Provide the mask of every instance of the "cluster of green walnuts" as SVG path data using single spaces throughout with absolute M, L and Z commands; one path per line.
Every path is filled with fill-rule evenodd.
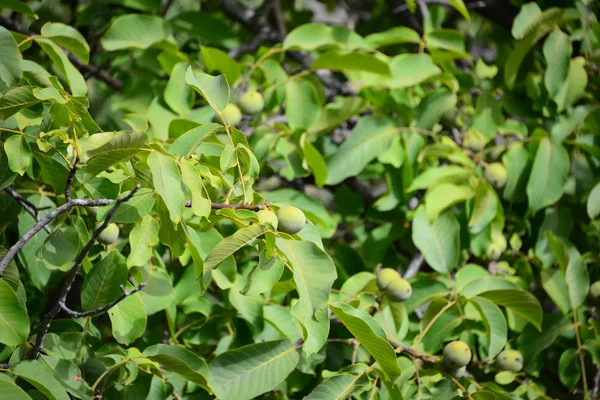
M 446 375 L 455 378 L 460 378 L 464 376 L 466 372 L 466 367 L 471 360 L 472 356 L 471 350 L 467 344 L 461 341 L 455 341 L 448 343 L 444 348 L 440 368 Z M 392 302 L 403 302 L 409 299 L 412 293 L 412 288 L 409 282 L 401 277 L 397 270 L 390 268 L 378 269 L 376 279 L 378 290 Z M 498 354 L 495 361 L 495 365 L 498 369 L 507 371 L 518 372 L 523 368 L 523 356 L 519 351 L 512 349 L 507 349 Z M 600 280 L 597 286 L 598 297 L 600 298 Z
M 222 110 L 222 116 L 225 122 L 229 125 L 235 126 L 239 125 L 242 120 L 242 113 L 248 115 L 253 115 L 261 113 L 264 108 L 265 103 L 262 94 L 254 90 L 250 90 L 243 94 L 238 100 L 237 104 L 230 103 Z

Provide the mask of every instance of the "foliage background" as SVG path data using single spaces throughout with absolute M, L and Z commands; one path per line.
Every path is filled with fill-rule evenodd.
M 0 264 L 0 394 L 14 399 L 131 398 L 399 399 L 598 398 L 600 375 L 599 331 L 594 298 L 587 295 L 591 284 L 599 278 L 600 239 L 600 116 L 598 104 L 600 26 L 597 20 L 598 5 L 590 1 L 384 1 L 184 0 L 36 1 L 0 0 L 0 189 L 0 224 L 5 255 Z M 288 235 L 258 222 L 256 211 L 290 204 L 302 209 L 310 222 L 298 235 Z M 457 338 L 468 343 L 474 353 L 465 378 L 452 378 L 439 371 L 439 353 L 445 343 Z M 414 288 L 411 299 L 395 304 L 376 289 L 375 272 L 379 266 L 398 269 Z M 230 127 L 222 117 L 223 108 L 254 88 L 265 96 L 264 111 Z M 519 349 L 526 363 L 522 372 L 499 371 L 493 360 L 503 348 Z M 111 222 L 119 224 L 120 236 L 112 245 L 97 243 L 99 232 Z M 486 169 L 495 162 L 506 167 L 506 184 Z

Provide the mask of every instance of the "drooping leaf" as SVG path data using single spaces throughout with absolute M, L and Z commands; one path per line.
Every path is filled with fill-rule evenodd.
M 175 160 L 171 157 L 158 152 L 153 152 L 148 158 L 148 165 L 152 173 L 152 178 L 155 189 L 166 205 L 169 212 L 170 218 L 173 223 L 178 223 L 181 219 L 183 215 L 185 197 L 181 187 L 182 183 L 181 178 L 181 174 L 178 168 Z
M 292 129 L 302 128 L 306 129 L 312 125 L 317 119 L 321 111 L 319 101 L 317 90 L 312 82 L 306 79 L 297 79 L 289 81 L 285 86 L 286 94 L 286 116 L 289 124 Z
M 522 290 L 505 289 L 501 290 L 493 290 L 478 294 L 483 297 L 497 304 L 508 308 L 529 322 L 539 330 L 541 330 L 541 326 L 543 315 L 541 305 L 535 296 L 529 292 Z
M 494 359 L 502 350 L 506 344 L 508 331 L 506 319 L 500 309 L 492 302 L 486 299 L 478 297 L 475 297 L 470 300 L 475 305 L 486 328 L 488 338 L 487 359 Z
M 41 102 L 41 101 L 33 95 L 33 86 L 21 86 L 8 90 L 0 99 L 0 119 L 7 119 L 14 114 L 21 110 Z
M 152 360 L 160 363 L 165 369 L 169 370 L 202 387 L 207 387 L 207 378 L 209 374 L 208 366 L 204 360 L 189 350 L 181 346 L 158 344 L 146 348 L 143 352 L 144 356 Z
M 114 300 L 122 294 L 120 286 L 127 282 L 128 272 L 125 258 L 118 251 L 110 251 L 98 264 L 94 265 L 85 278 L 81 292 L 81 302 L 82 308 L 86 311 L 102 307 Z
M 4 142 L 4 147 L 8 161 L 8 167 L 14 172 L 23 175 L 31 163 L 32 159 L 32 153 L 30 145 L 24 135 L 12 135 Z
M 85 39 L 75 28 L 58 22 L 48 22 L 42 26 L 40 34 L 44 37 L 49 39 L 61 47 L 69 51 L 86 64 L 89 62 L 89 55 L 90 49 Z
M 527 194 L 529 201 L 529 210 L 534 213 L 545 207 L 553 204 L 561 198 L 564 191 L 564 187 L 569 170 L 569 155 L 562 145 L 551 142 L 548 138 L 543 138 L 539 143 L 535 158 L 527 186 Z
M 27 311 L 25 307 L 18 298 L 15 292 L 4 278 L 0 278 L 0 323 L 2 327 L 0 330 L 0 343 L 9 346 L 16 346 L 20 345 L 26 341 L 30 330 L 29 320 Z
M 416 211 L 412 224 L 412 240 L 422 253 L 430 266 L 437 271 L 441 273 L 447 273 L 451 271 L 456 267 L 458 263 L 460 244 L 460 225 L 454 216 L 448 212 L 441 215 L 435 222 L 431 223 L 428 218 L 425 207 L 421 206 Z
M 212 76 L 202 72 L 193 70 L 191 66 L 189 66 L 185 76 L 186 83 L 199 93 L 217 113 L 221 113 L 226 106 L 229 100 L 230 92 L 229 85 L 225 76 L 224 75 Z
M 146 329 L 147 317 L 142 298 L 138 292 L 129 296 L 110 309 L 108 313 L 111 321 L 113 337 L 121 344 L 129 344 L 139 337 L 142 336 Z M 125 287 L 129 292 L 134 288 L 128 282 Z
M 142 220 L 141 223 L 131 230 L 129 237 L 129 241 L 131 250 L 127 258 L 127 267 L 140 266 L 146 264 L 152 255 L 153 247 L 159 243 L 159 239 L 158 235 L 159 231 L 159 222 L 150 215 L 146 215 Z
M 101 41 L 103 48 L 107 51 L 113 51 L 133 48 L 136 49 L 145 49 L 160 42 L 169 40 L 170 36 L 168 25 L 166 20 L 157 16 L 138 14 L 124 14 L 116 18 L 102 37 Z
M 368 314 L 343 303 L 336 303 L 329 306 L 334 313 L 352 334 L 367 350 L 379 364 L 390 380 L 394 381 L 402 372 L 396 359 L 395 351 L 388 341 L 385 332 L 378 322 Z
M 231 255 L 241 248 L 248 245 L 257 238 L 267 232 L 273 230 L 269 226 L 261 224 L 254 224 L 240 229 L 230 236 L 224 239 L 215 246 L 205 259 L 204 266 L 204 271 L 207 272 L 215 268 Z
M 299 297 L 298 301 L 291 309 L 292 315 L 304 326 L 306 333 L 303 349 L 307 355 L 313 354 L 319 351 L 325 343 L 329 332 L 329 318 L 327 308 L 329 293 L 333 283 L 337 276 L 334 264 L 330 257 L 314 243 L 306 241 L 287 240 L 279 238 L 275 241 L 277 249 L 283 254 L 292 268 L 294 281 Z
M 16 42 L 11 33 L 5 28 L 0 26 L 0 78 L 4 80 L 6 84 L 11 85 L 16 81 L 19 81 L 22 77 L 22 69 L 21 67 L 22 57 Z
M 240 400 L 251 399 L 274 388 L 286 378 L 296 367 L 300 358 L 297 349 L 287 340 L 278 340 L 252 344 L 220 354 L 209 364 L 210 378 L 209 377 L 210 386 L 218 397 L 223 400 Z

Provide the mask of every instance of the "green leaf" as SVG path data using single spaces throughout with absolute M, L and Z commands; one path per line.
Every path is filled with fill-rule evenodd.
M 466 50 L 465 45 L 465 38 L 459 31 L 452 29 L 441 29 L 428 32 L 426 36 L 426 43 L 428 48 L 435 49 L 440 49 L 455 52 L 461 54 L 465 54 Z
M 286 379 L 289 374 L 297 367 L 300 358 L 298 351 L 288 340 L 278 340 L 252 344 L 220 354 L 209 364 L 210 376 L 209 380 L 210 386 L 218 398 L 224 400 L 242 400 L 251 399 L 274 388 Z
M 476 192 L 472 212 L 468 223 L 470 234 L 478 234 L 496 217 L 499 201 L 497 194 L 487 180 L 481 179 L 479 182 Z
M 175 65 L 171 71 L 170 77 L 164 91 L 164 101 L 171 109 L 180 115 L 183 115 L 189 112 L 193 103 L 193 92 L 189 85 L 186 84 L 185 77 L 186 71 L 189 66 L 189 62 L 180 62 Z
M 419 189 L 426 189 L 442 183 L 455 183 L 464 182 L 469 177 L 473 175 L 473 171 L 456 165 L 447 165 L 445 166 L 429 168 L 415 178 L 405 192 L 412 192 Z
M 24 135 L 12 135 L 4 142 L 4 149 L 6 153 L 9 168 L 14 172 L 23 175 L 31 163 L 32 159 L 32 153 L 31 148 Z
M 36 19 L 38 18 L 37 14 L 27 5 L 22 3 L 18 0 L 0 0 L 0 7 L 3 8 L 11 9 L 19 13 L 31 16 Z
M 523 290 L 507 289 L 502 290 L 493 290 L 480 293 L 479 296 L 487 299 L 497 304 L 510 309 L 524 319 L 529 322 L 539 330 L 541 330 L 541 325 L 543 316 L 543 312 L 540 304 L 535 296 L 529 292 Z
M 29 320 L 27 310 L 23 304 L 19 300 L 16 294 L 5 279 L 0 278 L 0 325 L 4 326 L 0 332 L 0 343 L 9 346 L 17 346 L 26 342 L 30 329 Z
M 31 360 L 27 361 L 22 361 L 11 367 L 10 371 L 19 377 L 25 380 L 45 395 L 48 399 L 55 400 L 69 400 L 70 398 L 68 394 L 56 378 L 52 372 L 42 361 L 36 360 Z
M 90 142 L 88 151 L 87 143 L 83 140 L 78 141 L 84 149 L 83 158 L 89 158 L 85 170 L 86 181 L 90 179 L 114 165 L 123 161 L 143 150 L 143 146 L 147 139 L 146 133 L 135 131 L 120 131 L 118 132 L 113 132 L 94 135 L 89 138 Z M 97 146 L 93 145 L 93 136 L 103 136 L 106 141 Z
M 523 33 L 524 37 L 523 40 L 519 41 L 509 54 L 505 62 L 504 77 L 505 83 L 508 88 L 512 88 L 514 84 L 523 61 L 533 46 L 544 36 L 558 25 L 565 23 L 571 20 L 579 18 L 579 14 L 577 10 L 573 8 L 559 9 L 561 8 L 549 8 L 537 17 L 525 28 Z
M 224 74 L 228 81 L 232 84 L 236 83 L 241 76 L 241 66 L 236 61 L 229 57 L 227 53 L 219 49 L 205 46 L 201 46 L 201 52 L 204 66 L 208 72 L 218 71 Z
M 22 76 L 22 69 L 21 67 L 22 57 L 17 44 L 12 34 L 8 30 L 1 26 L 0 27 L 0 77 L 8 86 L 12 85 L 16 82 L 21 80 Z
M 309 127 L 309 132 L 314 133 L 318 133 L 335 127 L 346 121 L 359 112 L 363 104 L 362 98 L 355 96 L 353 97 L 341 97 L 335 102 L 327 104 L 321 111 L 317 120 Z
M 515 18 L 513 22 L 512 30 L 512 34 L 515 39 L 522 39 L 526 34 L 529 30 L 529 26 L 543 13 L 539 6 L 536 2 L 531 2 L 523 5 L 520 10 L 518 14 Z
M 585 302 L 590 286 L 590 281 L 587 268 L 583 256 L 573 247 L 568 250 L 568 262 L 565 273 L 565 278 L 568 289 L 571 307 L 575 309 L 580 306 Z
M 0 97 L 0 119 L 5 120 L 22 109 L 23 109 L 42 102 L 38 99 L 33 95 L 33 86 L 21 86 L 10 90 Z
M 468 298 L 472 298 L 485 292 L 506 289 L 518 289 L 518 286 L 512 282 L 505 279 L 493 276 L 485 276 L 473 280 L 464 285 L 464 286 L 460 291 L 461 295 Z
M 134 48 L 135 49 L 145 49 L 153 45 L 170 39 L 171 35 L 166 20 L 157 16 L 138 14 L 125 14 L 116 18 L 104 34 L 101 40 L 103 48 L 107 51 L 111 51 Z
M 72 227 L 66 226 L 51 233 L 44 242 L 43 246 L 38 249 L 37 256 L 45 261 L 49 265 L 63 269 L 70 269 L 72 266 L 72 262 L 76 257 L 81 248 L 81 245 L 77 231 Z
M 244 295 L 252 295 L 264 293 L 272 289 L 274 285 L 278 282 L 282 275 L 284 270 L 284 265 L 281 259 L 277 257 L 267 257 L 265 250 L 259 254 L 259 264 L 249 273 L 247 283 L 240 293 Z
M 61 47 L 71 52 L 85 64 L 89 62 L 90 49 L 85 39 L 77 30 L 70 26 L 57 22 L 47 22 L 42 26 L 41 31 L 42 36 L 49 39 Z
M 18 175 L 10 170 L 8 163 L 8 159 L 7 155 L 4 151 L 0 151 L 0 191 L 11 185 L 17 176 Z
M 428 54 L 423 53 L 419 54 L 402 54 L 393 58 L 389 65 L 393 78 L 385 83 L 392 88 L 403 88 L 416 85 L 432 77 L 441 73 L 442 71 L 432 60 Z
M 335 26 L 330 26 L 319 23 L 308 23 L 300 26 L 291 31 L 285 38 L 283 44 L 283 48 L 287 50 L 297 49 L 308 50 L 313 50 L 324 46 L 333 45 L 344 49 L 369 48 L 368 44 L 361 36 L 345 27 Z
M 239 249 L 252 243 L 257 238 L 267 232 L 272 231 L 272 228 L 262 224 L 255 224 L 240 229 L 230 236 L 224 239 L 215 246 L 205 259 L 204 266 L 204 271 L 207 272 L 215 268 L 219 265 Z
M 345 71 L 343 70 L 354 70 L 367 72 L 387 76 L 391 76 L 391 72 L 387 63 L 372 55 L 357 52 L 345 53 L 337 51 L 330 51 L 319 56 L 311 65 L 311 69 L 314 70 L 324 69 Z
M 414 127 L 420 129 L 430 130 L 439 120 L 445 113 L 456 106 L 457 98 L 455 94 L 445 89 L 441 89 L 434 92 L 429 95 L 422 100 L 416 110 L 415 114 Z
M 72 64 L 63 50 L 51 40 L 39 37 L 35 39 L 35 40 L 48 56 L 60 73 L 60 74 L 67 82 L 73 95 L 78 96 L 85 96 L 87 92 L 87 87 L 86 82 L 80 71 Z
M 585 58 L 581 57 L 576 57 L 578 58 L 571 59 L 569 65 L 568 74 L 564 82 L 559 91 L 554 98 L 555 102 L 557 103 L 559 112 L 568 108 L 584 95 L 588 80 L 588 76 L 585 68 L 586 62 Z
M 460 250 L 460 226 L 454 215 L 448 212 L 443 214 L 434 222 L 430 223 L 424 206 L 420 206 L 416 212 L 412 224 L 412 239 L 416 247 L 421 251 L 429 265 L 435 270 L 441 273 L 446 273 L 450 272 L 458 265 Z
M 181 156 L 188 158 L 194 153 L 205 137 L 218 133 L 224 129 L 223 125 L 214 123 L 209 123 L 191 129 L 180 136 L 175 140 L 168 150 L 172 154 Z
M 308 396 L 304 397 L 304 400 L 339 400 L 348 398 L 356 391 L 364 386 L 366 386 L 368 382 L 363 373 L 358 374 L 340 373 L 329 378 L 320 383 Z
M 529 201 L 529 210 L 534 213 L 545 207 L 554 204 L 562 197 L 569 170 L 569 155 L 563 146 L 552 142 L 547 138 L 543 138 L 539 143 L 533 166 L 531 172 L 526 190 Z
M 148 214 L 152 208 L 155 202 L 155 196 L 154 191 L 148 188 L 141 188 L 130 200 L 125 203 L 121 204 L 117 211 L 114 214 L 110 222 L 119 223 L 135 223 L 142 219 L 142 217 Z M 101 211 L 97 214 L 100 217 L 104 215 Z M 127 195 L 129 191 L 123 193 L 120 195 Z M 102 210 L 108 212 L 108 207 Z M 97 218 L 101 220 L 102 218 Z
M 191 66 L 187 69 L 185 77 L 186 83 L 199 93 L 219 115 L 228 104 L 230 93 L 229 85 L 225 76 L 225 75 L 212 76 L 202 72 L 193 70 Z
M 600 183 L 597 183 L 592 190 L 589 195 L 587 201 L 587 212 L 590 219 L 594 219 L 600 215 Z
M 81 302 L 82 308 L 86 311 L 102 307 L 119 297 L 122 293 L 119 285 L 124 285 L 127 281 L 128 275 L 128 271 L 125 258 L 118 251 L 113 250 L 101 260 L 98 264 L 94 265 L 86 276 L 81 291 Z
M 550 298 L 561 312 L 565 315 L 569 313 L 572 309 L 570 303 L 569 292 L 563 271 L 559 270 L 545 270 L 541 272 L 541 279 L 543 288 Z
M 334 303 L 329 306 L 333 312 L 350 332 L 373 357 L 379 364 L 390 380 L 394 381 L 402 372 L 396 359 L 396 354 L 393 348 L 389 343 L 385 332 L 376 320 L 368 314 L 343 303 Z
M 555 29 L 548 37 L 545 41 L 543 49 L 544 56 L 547 64 L 547 68 L 544 75 L 544 84 L 552 98 L 556 98 L 567 77 L 569 70 L 569 64 L 572 53 L 572 48 L 569 36 L 564 33 L 559 29 Z
M 470 16 L 467 8 L 463 0 L 449 0 L 450 5 L 452 5 L 462 16 L 468 20 L 470 20 Z
M 127 267 L 142 266 L 146 264 L 152 255 L 153 249 L 159 242 L 158 232 L 160 227 L 158 221 L 150 215 L 145 215 L 141 222 L 141 223 L 131 230 L 129 237 L 129 241 L 131 250 L 127 258 Z
M 329 185 L 334 185 L 339 183 L 349 177 L 358 175 L 366 166 L 370 162 L 386 151 L 390 145 L 393 137 L 398 134 L 398 129 L 390 118 L 369 116 L 361 118 L 355 127 L 349 139 L 345 141 L 327 162 L 328 177 L 326 183 Z
M 292 267 L 294 282 L 300 299 L 291 309 L 292 315 L 305 327 L 305 342 L 303 348 L 304 352 L 308 355 L 316 353 L 322 348 L 326 341 L 329 331 L 329 319 L 327 307 L 329 293 L 337 275 L 334 263 L 330 257 L 314 243 L 306 241 L 289 240 L 277 238 L 276 243 L 277 248 L 285 257 Z
M 91 388 L 83 379 L 78 380 L 74 377 L 82 377 L 82 372 L 73 362 L 66 360 L 50 356 L 40 355 L 40 359 L 53 374 L 65 390 L 77 398 L 85 399 L 93 396 Z M 44 349 L 47 350 L 46 344 L 44 344 Z M 49 337 L 49 334 L 45 337 Z
M 480 314 L 480 316 L 484 323 L 488 337 L 487 359 L 494 359 L 503 349 L 507 341 L 507 331 L 508 333 L 507 323 L 503 313 L 494 303 L 486 299 L 478 297 L 475 297 L 470 300 Z
M 502 110 L 500 101 L 495 98 L 494 94 L 490 91 L 486 91 L 479 96 L 476 106 L 476 114 L 473 118 L 471 126 L 474 129 L 482 133 L 488 139 L 493 139 L 496 135 L 498 129 L 502 122 Z
M 530 154 L 521 143 L 516 143 L 511 145 L 509 149 L 502 157 L 502 162 L 505 166 L 507 170 L 507 182 L 504 189 L 503 196 L 504 200 L 513 200 L 518 192 L 518 189 L 525 184 L 525 175 L 524 173 L 531 159 Z
M 450 306 L 448 309 L 449 300 L 437 297 L 430 302 L 425 311 L 421 320 L 420 325 L 421 332 L 424 332 L 425 327 L 431 325 L 422 340 L 424 350 L 429 353 L 434 353 L 439 351 L 446 340 L 451 337 L 455 329 L 463 323 L 464 316 L 460 314 L 457 306 Z
M 315 178 L 315 183 L 320 187 L 324 186 L 326 182 L 327 176 L 327 165 L 321 154 L 312 143 L 308 140 L 306 135 L 303 135 L 301 139 L 301 144 L 304 155 L 306 163 L 311 170 Z
M 169 308 L 175 299 L 172 279 L 166 271 L 152 264 L 148 263 L 141 270 L 143 277 L 143 281 L 147 282 L 147 284 L 143 291 L 139 292 L 142 298 L 147 315 L 149 316 L 166 309 Z
M 129 296 L 111 308 L 108 312 L 112 327 L 112 333 L 117 342 L 123 344 L 129 344 L 139 337 L 141 337 L 146 330 L 147 317 L 143 301 L 139 293 Z M 126 288 L 129 292 L 134 288 L 128 283 Z
M 407 301 L 403 303 L 406 309 L 407 313 L 411 313 L 420 307 L 425 303 L 435 297 L 442 297 L 447 295 L 450 291 L 446 285 L 440 281 L 427 278 L 419 278 L 410 281 L 412 288 L 412 295 Z
M 171 221 L 176 224 L 182 219 L 183 214 L 185 197 L 182 188 L 181 176 L 175 160 L 171 157 L 156 151 L 148 155 L 148 165 L 152 173 L 153 184 L 155 189 L 166 205 L 168 209 Z
M 172 345 L 158 344 L 146 348 L 143 352 L 143 355 L 153 361 L 160 363 L 166 369 L 173 372 L 194 383 L 202 387 L 207 388 L 207 378 L 209 375 L 209 370 L 205 361 L 189 350 L 183 347 Z
M 0 391 L 5 399 L 18 400 L 33 400 L 25 391 L 15 384 L 13 380 L 6 375 L 2 374 L 0 377 Z M 0 5 L 4 2 L 0 1 Z
M 413 43 L 418 44 L 421 38 L 417 32 L 410 28 L 399 26 L 401 27 L 395 27 L 385 31 L 370 34 L 365 37 L 365 41 L 374 48 L 403 43 Z
M 316 89 L 313 83 L 306 79 L 291 80 L 285 85 L 286 95 L 286 109 L 285 113 L 289 124 L 292 129 L 297 129 L 301 128 L 306 129 L 312 125 L 317 119 L 321 111 L 319 97 Z
M 195 215 L 208 218 L 211 211 L 211 204 L 210 200 L 206 198 L 204 185 L 202 181 L 202 177 L 200 171 L 191 163 L 184 161 L 179 164 L 182 172 L 182 178 L 184 183 L 190 190 L 192 197 L 192 211 Z
M 577 349 L 569 348 L 564 351 L 561 355 L 558 364 L 558 375 L 561 382 L 566 387 L 570 390 L 572 390 L 580 379 L 581 377 L 581 372 Z
M 425 197 L 425 210 L 426 208 L 428 218 L 432 221 L 436 220 L 441 213 L 452 206 L 471 199 L 475 194 L 471 187 L 463 185 L 457 185 L 449 183 L 442 183 L 435 186 L 428 191 Z

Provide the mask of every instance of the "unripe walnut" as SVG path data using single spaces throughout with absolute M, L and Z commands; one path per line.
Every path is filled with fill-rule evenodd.
M 457 369 L 465 366 L 470 362 L 471 358 L 471 351 L 467 344 L 461 341 L 453 341 L 445 346 L 442 359 L 444 363 L 448 368 Z
M 249 91 L 240 97 L 238 103 L 239 107 L 244 114 L 257 114 L 263 111 L 264 105 L 264 100 L 263 95 L 256 91 Z
M 496 364 L 499 369 L 515 372 L 519 372 L 523 367 L 523 356 L 519 351 L 510 349 L 502 351 L 496 358 Z
M 589 297 L 590 301 L 594 304 L 599 304 L 600 302 L 600 281 L 596 281 L 590 286 L 589 293 Z
M 459 379 L 463 377 L 466 373 L 466 367 L 456 368 L 457 369 L 446 367 L 448 366 L 443 366 L 442 371 L 447 375 L 456 379 Z
M 259 218 L 259 223 L 262 224 L 268 223 L 271 224 L 276 230 L 278 227 L 278 219 L 276 215 L 273 211 L 266 209 L 257 212 L 258 220 Z
M 409 299 L 412 293 L 412 288 L 409 282 L 402 278 L 398 278 L 391 281 L 386 288 L 385 292 L 389 299 L 395 302 L 401 302 L 405 301 Z
M 229 104 L 223 109 L 222 114 L 223 118 L 228 125 L 237 126 L 241 122 L 242 118 L 242 114 L 238 106 L 234 104 Z
M 377 276 L 377 286 L 380 291 L 384 292 L 391 282 L 397 279 L 401 279 L 401 277 L 397 270 L 390 268 L 385 268 L 378 271 Z
M 118 226 L 114 223 L 111 223 L 99 234 L 98 239 L 99 242 L 107 245 L 116 242 L 117 239 L 119 235 L 119 230 Z M 102 224 L 98 224 L 97 227 L 101 225 Z
M 480 132 L 475 130 L 469 129 L 465 134 L 463 138 L 463 146 L 475 152 L 481 151 L 485 147 L 487 142 L 487 138 Z
M 507 171 L 505 167 L 502 163 L 496 162 L 490 164 L 485 168 L 484 175 L 487 180 L 496 188 L 500 188 L 504 187 L 507 181 Z
M 295 207 L 291 206 L 284 206 L 278 210 L 276 215 L 278 220 L 278 227 L 279 231 L 290 234 L 296 234 L 302 230 L 306 223 L 306 218 L 303 212 L 299 209 Z

